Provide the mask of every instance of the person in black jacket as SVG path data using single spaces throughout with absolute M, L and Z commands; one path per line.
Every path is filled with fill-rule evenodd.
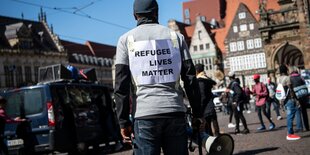
M 235 74 L 234 72 L 229 72 L 229 74 L 228 75 L 231 82 L 229 84 L 227 89 L 226 90 L 227 92 L 231 92 L 232 98 L 232 106 L 235 118 L 236 125 L 235 130 L 235 134 L 236 134 L 240 133 L 239 126 L 240 118 L 244 127 L 244 130 L 241 132 L 245 134 L 249 133 L 249 130 L 247 126 L 246 120 L 243 114 L 244 107 L 243 105 L 245 100 L 245 96 L 243 91 L 238 81 L 236 81 Z
M 205 128 L 206 133 L 207 133 L 211 136 L 218 136 L 219 134 L 219 128 L 215 106 L 213 100 L 214 97 L 212 91 L 211 91 L 214 85 L 215 87 L 216 83 L 216 82 L 210 78 L 205 75 L 204 69 L 204 65 L 202 64 L 197 64 L 195 65 L 196 71 L 196 75 L 200 90 L 201 96 L 201 106 L 203 109 L 203 115 L 206 121 Z M 213 131 L 212 133 L 212 128 L 211 124 L 213 124 L 214 133 Z

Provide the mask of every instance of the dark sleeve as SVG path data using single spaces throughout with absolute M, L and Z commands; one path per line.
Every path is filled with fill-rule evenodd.
M 197 79 L 199 87 L 201 97 L 200 98 L 200 105 L 203 106 L 204 106 L 204 103 L 207 103 L 207 98 L 205 94 L 208 92 L 205 92 L 205 90 L 206 86 L 204 82 L 198 79 Z
M 116 106 L 116 110 L 120 125 L 121 128 L 131 125 L 130 118 L 129 120 L 130 108 L 130 103 L 129 99 L 130 93 L 130 88 L 131 76 L 129 68 L 129 65 L 117 64 L 115 66 L 115 85 L 114 94 Z
M 183 60 L 182 64 L 181 73 L 181 79 L 183 80 L 184 84 L 184 88 L 190 104 L 193 112 L 193 116 L 197 118 L 198 118 L 202 117 L 202 113 L 200 101 L 200 94 L 196 77 L 196 72 L 193 64 L 191 59 L 187 59 L 189 60 Z
M 234 93 L 236 93 L 235 97 L 233 98 L 233 102 L 237 102 L 238 103 L 242 101 L 243 101 L 243 91 L 241 87 L 236 83 L 233 83 L 232 85 Z
M 210 78 L 210 82 L 212 87 L 216 85 L 217 84 L 214 80 Z

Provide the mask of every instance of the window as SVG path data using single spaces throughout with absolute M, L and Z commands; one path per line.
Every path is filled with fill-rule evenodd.
M 9 66 L 4 66 L 5 81 L 5 86 L 8 87 L 13 87 L 14 85 L 14 79 L 13 72 L 13 70 L 14 72 L 13 67 Z
M 212 58 L 209 58 L 209 69 L 212 70 L 212 66 L 213 62 Z
M 233 26 L 233 32 L 236 33 L 238 32 L 238 26 Z
M 24 105 L 25 111 L 27 115 L 31 114 L 35 114 L 41 112 L 43 109 L 43 89 L 33 89 L 31 90 L 26 90 L 24 93 Z
M 21 114 L 20 104 L 21 106 L 23 104 L 26 116 L 27 115 L 36 114 L 42 112 L 43 110 L 43 104 L 44 100 L 43 93 L 43 89 L 39 89 L 41 88 L 37 89 L 33 89 L 25 90 L 19 92 L 15 92 L 11 94 L 9 94 L 7 100 L 8 98 L 7 111 L 8 115 L 12 117 L 20 116 Z
M 202 31 L 200 29 L 198 32 L 198 37 L 200 41 L 202 38 L 201 34 L 202 36 Z
M 25 69 L 25 81 L 28 82 L 32 82 L 32 78 L 31 75 L 32 77 L 31 67 L 29 66 L 25 66 L 24 71 Z
M 35 82 L 38 82 L 38 72 L 39 66 L 35 66 L 34 69 L 35 78 Z
M 203 50 L 204 48 L 203 44 L 199 45 L 200 50 Z
M 261 38 L 257 38 L 255 39 L 254 40 L 254 44 L 255 48 L 261 48 L 262 46 Z
M 201 21 L 205 22 L 206 21 L 206 17 L 204 16 L 200 16 Z
M 240 12 L 239 15 L 239 19 L 243 19 L 246 18 L 246 13 L 244 12 Z
M 17 86 L 18 86 L 23 83 L 23 74 L 22 67 L 20 66 L 16 66 L 15 70 L 16 76 L 16 82 Z
M 197 46 L 195 45 L 194 44 L 193 48 L 196 53 L 197 50 Z
M 184 23 L 185 21 L 185 23 L 190 25 L 191 23 L 190 19 L 185 19 Z
M 242 24 L 241 26 L 240 24 L 240 31 L 242 32 L 243 31 L 247 31 L 247 25 L 246 24 Z
M 190 18 L 190 13 L 189 9 L 185 9 L 184 12 L 185 19 L 186 18 Z
M 251 40 L 247 40 L 247 49 L 254 49 L 254 42 L 251 38 Z
M 244 50 L 244 41 L 238 41 L 237 44 L 238 51 L 240 51 Z
M 233 52 L 237 51 L 237 46 L 236 42 L 231 42 L 230 45 L 230 51 Z
M 250 30 L 254 30 L 254 23 L 250 23 L 252 24 L 249 24 L 249 28 Z
M 206 49 L 210 49 L 210 44 L 208 42 L 206 45 Z

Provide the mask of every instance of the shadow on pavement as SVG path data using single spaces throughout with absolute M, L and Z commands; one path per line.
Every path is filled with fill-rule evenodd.
M 254 150 L 250 150 L 242 152 L 240 152 L 236 154 L 233 155 L 250 155 L 257 154 L 270 151 L 276 150 L 280 147 L 269 147 L 271 148 L 258 149 Z

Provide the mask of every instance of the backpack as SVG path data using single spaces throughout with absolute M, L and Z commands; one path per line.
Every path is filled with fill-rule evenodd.
M 277 100 L 278 99 L 280 101 L 286 100 L 284 99 L 286 98 L 289 91 L 289 88 L 287 92 L 288 93 L 286 93 L 284 88 L 282 84 L 280 83 L 279 83 L 276 88 L 275 96 Z
M 308 89 L 303 79 L 301 78 L 300 77 L 294 80 L 293 80 L 292 76 L 290 79 L 292 84 L 293 84 L 293 90 L 298 100 L 299 99 L 300 99 L 304 97 L 308 96 Z
M 308 95 L 308 89 L 306 85 L 303 85 L 299 86 L 293 88 L 295 94 L 298 100 L 299 99 L 305 97 Z

